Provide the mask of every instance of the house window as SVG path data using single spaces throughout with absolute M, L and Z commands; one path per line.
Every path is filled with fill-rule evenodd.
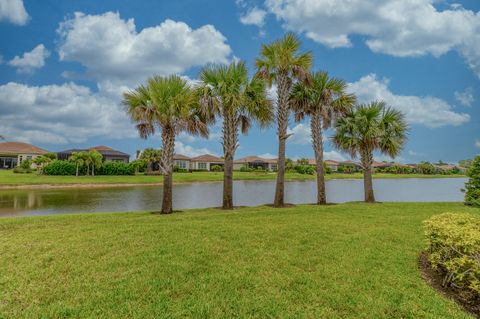
M 32 160 L 32 156 L 27 156 L 27 160 Z
M 271 164 L 271 169 L 272 171 L 276 171 L 277 169 L 277 164 Z
M 176 166 L 181 169 L 185 169 L 187 168 L 186 161 L 176 161 Z
M 207 163 L 200 162 L 199 164 L 198 162 L 198 168 L 201 170 L 206 170 L 207 168 Z

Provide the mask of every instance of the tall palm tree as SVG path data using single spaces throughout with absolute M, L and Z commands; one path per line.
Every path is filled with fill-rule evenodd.
M 262 126 L 271 122 L 272 116 L 272 109 L 270 100 L 267 98 L 266 87 L 263 81 L 257 77 L 254 77 L 249 81 L 247 68 L 244 62 L 234 62 L 229 65 L 210 65 L 203 68 L 200 74 L 200 79 L 202 83 L 198 89 L 200 100 L 204 113 L 211 118 L 219 117 L 223 119 L 223 135 L 222 142 L 224 154 L 224 174 L 223 197 L 223 209 L 233 209 L 233 161 L 235 152 L 238 146 L 238 133 L 240 128 L 242 133 L 246 134 L 250 127 L 252 120 L 256 120 Z
M 338 116 L 348 111 L 355 104 L 355 96 L 351 94 L 346 94 L 346 83 L 342 80 L 330 77 L 327 72 L 317 72 L 310 75 L 311 79 L 309 83 L 298 82 L 293 88 L 290 100 L 291 105 L 294 112 L 296 121 L 302 121 L 306 116 L 310 116 L 310 128 L 312 139 L 312 146 L 315 154 L 317 178 L 317 204 L 326 204 L 325 177 L 323 161 L 323 138 L 322 130 L 330 128 L 332 124 Z
M 124 98 L 123 102 L 131 119 L 137 124 L 136 127 L 141 137 L 144 138 L 154 134 L 157 130 L 161 130 L 162 146 L 162 156 L 160 164 L 160 169 L 164 177 L 163 182 L 163 197 L 161 213 L 173 213 L 172 192 L 173 185 L 172 181 L 174 148 L 176 135 L 183 131 L 193 134 L 198 134 L 208 137 L 208 125 L 202 117 L 199 111 L 199 104 L 193 89 L 189 85 L 187 81 L 176 75 L 166 77 L 156 76 L 149 78 L 146 85 L 141 85 L 134 90 L 124 93 Z
M 342 150 L 347 152 L 353 157 L 359 156 L 364 170 L 364 190 L 366 202 L 375 202 L 375 198 L 373 188 L 372 175 L 373 151 L 378 151 L 393 158 L 399 154 L 405 145 L 408 128 L 404 114 L 399 111 L 386 106 L 385 102 L 381 101 L 375 101 L 368 104 L 361 104 L 338 119 L 335 126 L 336 132 L 332 139 L 335 146 Z
M 257 76 L 265 80 L 270 87 L 275 83 L 277 87 L 276 120 L 278 125 L 277 132 L 279 141 L 278 150 L 278 168 L 274 204 L 275 208 L 284 206 L 285 151 L 286 145 L 288 121 L 289 117 L 289 98 L 292 87 L 296 80 L 304 81 L 308 79 L 308 71 L 311 67 L 312 63 L 312 55 L 310 52 L 300 53 L 300 41 L 293 33 L 287 33 L 283 38 L 275 41 L 267 45 L 262 45 L 260 57 L 256 59 Z

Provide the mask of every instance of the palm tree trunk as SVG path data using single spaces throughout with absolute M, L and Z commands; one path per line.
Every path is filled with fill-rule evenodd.
M 288 99 L 290 88 L 288 76 L 284 74 L 280 74 L 278 79 L 277 98 L 277 116 L 278 132 L 277 132 L 279 141 L 278 152 L 277 174 L 275 195 L 274 202 L 274 207 L 283 207 L 285 203 L 284 202 L 285 176 L 285 157 L 287 133 L 289 109 L 288 103 Z
M 78 177 L 79 173 L 79 165 L 77 162 L 76 167 L 76 177 Z
M 362 165 L 364 169 L 364 194 L 365 202 L 370 203 L 374 203 L 375 201 L 373 186 L 372 173 L 372 169 L 373 157 L 372 152 L 368 151 L 363 151 L 361 157 Z
M 95 176 L 95 171 L 94 173 L 95 167 L 94 163 L 92 166 L 92 176 Z
M 235 151 L 236 151 L 238 135 L 237 130 L 237 121 L 232 114 L 227 113 L 229 112 L 224 112 L 223 138 L 224 160 L 224 173 L 223 196 L 223 202 L 222 209 L 233 209 L 233 160 Z
M 320 115 L 317 111 L 311 116 L 311 120 L 310 124 L 311 126 L 312 144 L 314 151 L 316 163 L 317 185 L 317 204 L 322 205 L 326 204 L 326 196 L 325 179 L 325 175 L 323 163 L 323 148 L 322 131 Z
M 174 154 L 175 134 L 174 128 L 168 125 L 163 128 L 162 133 L 162 143 L 163 147 L 162 156 L 162 165 L 164 169 L 163 190 L 163 196 L 161 214 L 169 214 L 173 212 L 173 158 Z

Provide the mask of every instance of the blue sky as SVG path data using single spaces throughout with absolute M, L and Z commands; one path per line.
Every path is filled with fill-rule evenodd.
M 380 99 L 405 112 L 411 127 L 408 144 L 397 160 L 404 162 L 433 161 L 442 160 L 452 162 L 471 157 L 480 152 L 480 3 L 476 1 L 446 1 L 354 0 L 347 4 L 331 0 L 208 1 L 204 0 L 177 1 L 106 0 L 100 1 L 0 0 L 0 133 L 10 140 L 26 141 L 53 151 L 76 147 L 107 145 L 132 154 L 145 147 L 160 147 L 160 137 L 140 140 L 120 105 L 122 92 L 141 83 L 150 75 L 176 73 L 195 79 L 201 66 L 207 63 L 227 63 L 236 58 L 246 60 L 252 74 L 261 43 L 267 43 L 290 31 L 297 33 L 303 42 L 303 50 L 311 50 L 315 57 L 314 70 L 324 70 L 349 82 L 349 90 L 356 93 L 361 101 Z M 262 131 L 254 127 L 247 136 L 241 136 L 237 157 L 254 154 L 270 156 L 278 151 L 274 126 Z M 219 124 L 212 127 L 209 141 L 184 134 L 177 139 L 176 151 L 192 156 L 207 152 L 222 155 Z M 287 145 L 287 156 L 293 158 L 313 156 L 309 142 L 308 123 L 295 123 L 292 118 L 288 127 L 293 134 Z M 334 159 L 349 158 L 326 143 L 326 157 Z

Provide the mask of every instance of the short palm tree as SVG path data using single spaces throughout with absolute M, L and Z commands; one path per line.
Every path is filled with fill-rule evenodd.
M 136 127 L 141 137 L 144 138 L 154 134 L 157 130 L 161 130 L 162 146 L 162 156 L 160 164 L 160 169 L 164 177 L 163 184 L 163 197 L 161 213 L 173 213 L 172 192 L 173 185 L 172 181 L 174 148 L 176 135 L 183 131 L 193 134 L 198 134 L 208 137 L 208 126 L 205 120 L 201 115 L 199 111 L 199 104 L 193 89 L 189 85 L 186 80 L 176 75 L 166 77 L 156 76 L 149 78 L 146 85 L 141 85 L 134 90 L 124 93 L 124 97 L 123 102 L 132 121 L 136 123 Z
M 278 168 L 274 204 L 275 208 L 284 206 L 285 171 L 285 154 L 289 113 L 289 98 L 293 84 L 297 80 L 303 81 L 308 79 L 308 71 L 311 67 L 312 63 L 312 55 L 310 52 L 300 53 L 300 41 L 293 33 L 287 33 L 283 38 L 275 41 L 267 45 L 262 45 L 260 57 L 256 59 L 257 76 L 265 80 L 270 87 L 275 83 L 277 87 L 276 119 L 278 127 L 277 132 L 279 141 L 278 152 Z
M 393 158 L 399 154 L 405 145 L 408 128 L 404 114 L 399 111 L 386 106 L 385 102 L 381 101 L 377 101 L 367 104 L 363 104 L 356 107 L 338 119 L 335 125 L 336 132 L 332 139 L 335 146 L 342 150 L 347 152 L 353 157 L 360 157 L 364 172 L 364 190 L 366 202 L 375 202 L 375 198 L 373 189 L 372 174 L 373 152 L 378 151 Z
M 140 156 L 140 159 L 144 160 L 146 162 L 147 166 L 147 172 L 151 172 L 153 169 L 153 164 L 157 162 L 160 162 L 161 158 L 161 150 L 153 149 L 155 148 L 147 148 L 145 149 L 144 149 Z
M 96 150 L 92 150 L 88 152 L 89 159 L 92 166 L 92 176 L 95 176 L 95 168 L 99 169 L 102 165 L 103 156 Z
M 202 83 L 198 89 L 198 92 L 204 113 L 211 118 L 219 117 L 223 119 L 223 135 L 222 142 L 224 154 L 224 174 L 223 197 L 223 209 L 233 209 L 233 161 L 236 150 L 238 146 L 238 134 L 240 128 L 243 135 L 247 133 L 251 125 L 251 121 L 255 120 L 262 126 L 268 124 L 272 118 L 272 109 L 270 100 L 267 98 L 266 87 L 263 81 L 256 77 L 249 79 L 247 67 L 244 62 L 233 62 L 229 65 L 211 65 L 204 67 L 200 74 L 200 79 Z
M 78 178 L 79 174 L 79 168 L 83 166 L 85 164 L 84 159 L 85 159 L 84 152 L 73 152 L 69 158 L 69 160 L 75 163 L 76 167 L 76 175 Z
M 311 79 L 309 83 L 298 82 L 294 87 L 290 98 L 290 102 L 297 121 L 302 121 L 306 116 L 310 116 L 310 127 L 312 139 L 312 146 L 314 151 L 316 163 L 317 183 L 317 204 L 326 204 L 325 177 L 323 161 L 323 136 L 322 131 L 331 127 L 336 118 L 347 112 L 355 104 L 355 96 L 351 94 L 346 94 L 346 83 L 342 80 L 330 77 L 327 72 L 318 72 L 311 74 Z

